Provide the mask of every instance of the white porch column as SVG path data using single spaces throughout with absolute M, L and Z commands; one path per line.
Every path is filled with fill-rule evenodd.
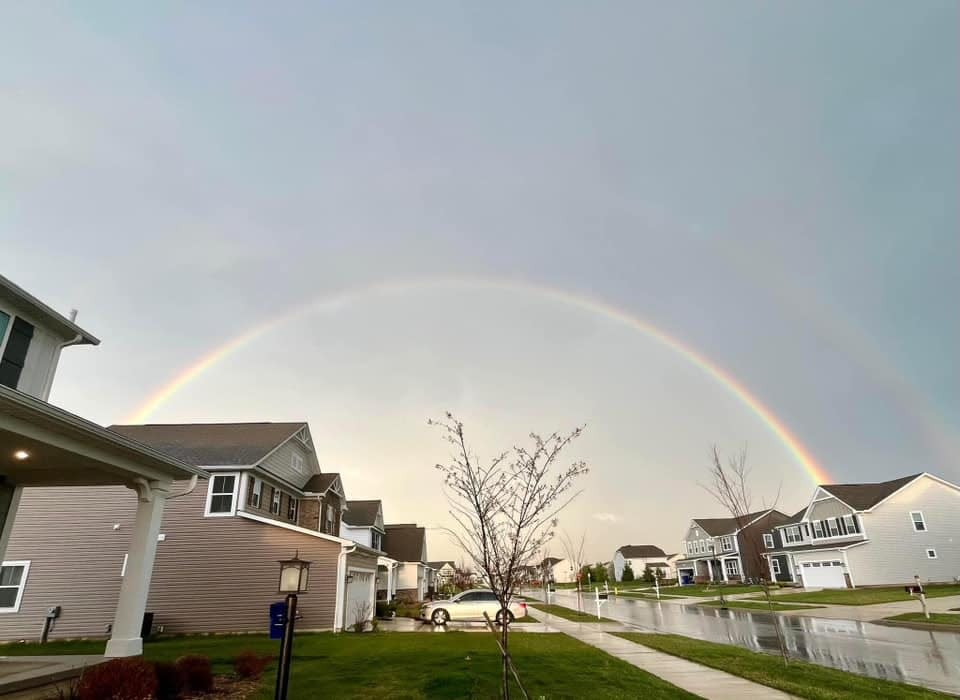
M 708 571 L 710 582 L 714 582 L 715 579 L 714 574 L 714 568 L 712 565 L 712 560 L 708 558 L 705 561 Z
M 143 481 L 134 486 L 138 495 L 138 504 L 127 559 L 127 564 L 120 590 L 111 637 L 106 646 L 105 657 L 124 657 L 142 654 L 141 629 L 149 591 L 164 506 L 169 492 L 169 485 Z
M 774 572 L 773 565 L 773 555 L 767 556 L 768 566 L 770 576 L 769 581 L 774 584 L 777 580 Z
M 725 564 L 726 564 L 726 560 L 722 559 L 719 561 L 721 569 L 722 575 L 722 579 L 724 582 L 728 582 L 728 578 L 727 571 Z

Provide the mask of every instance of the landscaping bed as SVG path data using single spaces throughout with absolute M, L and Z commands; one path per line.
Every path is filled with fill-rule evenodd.
M 909 700 L 931 698 L 946 698 L 950 696 L 920 687 L 857 675 L 851 673 L 791 659 L 786 667 L 779 656 L 756 652 L 729 645 L 713 643 L 676 635 L 633 633 L 613 633 L 619 636 L 647 647 L 711 667 L 778 689 L 795 696 L 812 700 L 869 699 Z
M 902 602 L 917 599 L 906 593 L 903 586 L 891 587 L 847 589 L 827 589 L 819 591 L 785 594 L 776 596 L 778 601 L 806 602 L 830 605 L 865 605 L 894 602 Z M 960 595 L 960 585 L 946 584 L 925 586 L 925 592 L 927 599 L 931 598 L 955 595 Z

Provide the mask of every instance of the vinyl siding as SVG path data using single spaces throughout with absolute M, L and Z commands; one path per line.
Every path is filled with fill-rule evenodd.
M 302 488 L 311 476 L 319 472 L 315 454 L 307 449 L 295 438 L 291 438 L 272 454 L 260 463 L 261 468 L 298 488 Z M 304 460 L 302 473 L 294 470 L 292 465 L 293 453 L 299 453 Z
M 372 529 L 369 527 L 353 527 L 341 522 L 340 536 L 344 538 L 349 539 L 362 545 L 369 547 L 371 546 L 371 533 Z
M 835 498 L 830 499 L 814 503 L 810 510 L 807 521 L 814 521 L 840 517 L 847 515 L 853 514 L 855 511 Z
M 155 613 L 155 624 L 163 625 L 167 633 L 267 631 L 269 604 L 283 598 L 277 591 L 279 560 L 289 558 L 298 550 L 302 559 L 312 561 L 309 591 L 300 598 L 301 629 L 333 629 L 339 543 L 239 517 L 203 518 L 207 484 L 202 479 L 193 494 L 167 502 L 161 532 L 166 538 L 159 542 L 147 610 Z M 0 640 L 37 638 L 48 607 L 62 605 L 62 614 L 50 636 L 54 639 L 106 635 L 113 618 L 121 581 L 120 572 L 130 539 L 136 504 L 134 492 L 122 487 L 101 488 L 25 488 L 6 557 L 32 561 L 19 613 L 0 614 Z M 69 523 L 69 529 L 55 527 L 51 523 Z
M 868 540 L 867 544 L 848 550 L 847 554 L 854 583 L 859 586 L 912 583 L 914 574 L 920 575 L 922 581 L 951 581 L 960 571 L 960 491 L 942 484 L 928 477 L 921 477 L 871 512 L 861 514 L 863 528 Z M 925 532 L 914 532 L 909 513 L 922 510 L 927 527 Z M 936 550 L 938 559 L 928 559 L 925 551 L 928 547 Z
M 46 400 L 48 396 L 45 390 L 48 378 L 54 370 L 59 359 L 59 344 L 64 341 L 43 328 L 34 325 L 34 331 L 17 387 L 18 391 Z
M 241 501 L 238 508 L 256 515 L 287 524 L 298 524 L 287 519 L 287 509 L 291 493 L 277 482 L 264 477 L 260 474 L 248 472 L 246 480 L 246 493 L 241 495 Z M 249 495 L 253 486 L 254 477 L 263 482 L 261 494 L 261 503 L 259 507 L 255 507 L 249 503 Z M 275 515 L 270 511 L 272 488 L 281 491 L 280 515 Z M 309 529 L 316 529 L 315 525 Z

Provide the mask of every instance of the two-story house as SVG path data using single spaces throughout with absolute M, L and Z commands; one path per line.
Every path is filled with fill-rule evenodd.
M 655 571 L 659 571 L 661 579 L 669 577 L 671 569 L 667 561 L 667 554 L 659 547 L 652 545 L 625 545 L 616 550 L 613 560 L 614 579 L 619 582 L 623 580 L 623 572 L 628 564 L 636 579 L 640 579 L 648 566 Z
M 450 560 L 441 560 L 428 562 L 429 567 L 433 570 L 438 590 L 453 583 L 457 577 L 457 568 L 455 562 Z
M 166 633 L 225 632 L 266 632 L 269 606 L 282 597 L 278 592 L 279 561 L 298 555 L 311 563 L 308 592 L 301 597 L 299 608 L 305 629 L 337 630 L 353 624 L 359 614 L 368 620 L 373 614 L 378 551 L 338 536 L 345 499 L 338 475 L 321 474 L 309 427 L 301 422 L 150 425 L 118 425 L 109 429 L 112 435 L 202 468 L 209 477 L 174 485 L 162 520 L 152 521 L 155 558 L 145 608 Z M 48 609 L 60 608 L 50 638 L 95 637 L 109 634 L 113 608 L 130 571 L 134 535 L 140 514 L 123 487 L 76 488 L 67 484 L 61 488 L 25 489 L 21 499 L 22 513 L 11 533 L 7 556 L 32 563 L 14 614 L 0 615 L 0 640 L 35 637 Z M 52 527 L 50 523 L 65 523 L 69 527 Z
M 701 583 L 715 581 L 729 582 L 768 577 L 768 568 L 762 554 L 764 550 L 762 535 L 787 518 L 785 514 L 772 508 L 747 514 L 740 518 L 696 518 L 691 521 L 682 543 L 683 558 L 676 562 L 677 574 L 681 583 Z
M 19 619 L 22 630 L 18 638 L 38 636 L 43 627 L 59 620 L 48 608 L 34 609 L 25 625 L 33 581 L 57 577 L 67 586 L 84 587 L 76 572 L 44 557 L 40 549 L 18 539 L 16 533 L 35 524 L 46 536 L 57 538 L 69 535 L 74 526 L 67 512 L 48 510 L 36 504 L 54 501 L 67 487 L 76 491 L 85 486 L 95 495 L 108 488 L 131 514 L 124 533 L 127 555 L 122 583 L 119 579 L 101 613 L 105 622 L 99 633 L 110 637 L 104 653 L 108 656 L 136 655 L 142 652 L 141 630 L 146 592 L 150 586 L 160 522 L 167 500 L 178 497 L 184 485 L 208 476 L 204 470 L 106 429 L 47 402 L 62 350 L 74 345 L 98 345 L 98 339 L 75 324 L 75 312 L 68 319 L 8 279 L 0 275 L 0 561 L 0 621 Z M 82 507 L 88 511 L 103 510 L 96 497 L 84 500 Z M 101 591 L 87 590 L 86 595 L 96 597 Z
M 834 588 L 912 583 L 915 575 L 925 582 L 949 582 L 960 572 L 960 487 L 928 473 L 920 473 L 880 483 L 818 485 L 806 509 L 764 535 L 767 561 L 771 576 L 782 581 L 794 581 L 805 587 Z
M 572 563 L 568 560 L 555 557 L 546 557 L 540 564 L 543 578 L 549 583 L 571 583 L 576 581 L 576 575 L 578 572 L 574 571 Z
M 346 508 L 343 513 L 340 533 L 342 537 L 381 552 L 377 560 L 378 568 L 376 586 L 376 596 L 378 600 L 394 600 L 397 588 L 397 571 L 399 563 L 384 552 L 385 529 L 382 504 L 381 500 L 351 500 L 346 502 Z
M 385 528 L 384 549 L 389 557 L 397 562 L 396 587 L 396 597 L 411 601 L 425 601 L 431 592 L 432 579 L 431 574 L 432 570 L 427 563 L 426 529 L 415 524 L 387 524 Z

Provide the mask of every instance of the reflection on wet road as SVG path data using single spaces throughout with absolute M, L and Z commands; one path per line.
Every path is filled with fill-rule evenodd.
M 710 641 L 733 644 L 755 650 L 780 653 L 773 623 L 780 622 L 790 656 L 864 675 L 921 685 L 960 695 L 960 634 L 904 629 L 856 621 L 787 616 L 780 617 L 767 613 L 706 607 L 633 599 L 617 599 L 612 595 L 603 606 L 602 615 L 648 630 L 679 634 Z M 556 594 L 556 602 L 576 608 L 576 594 L 561 591 Z M 594 601 L 587 597 L 584 602 L 587 610 L 593 610 Z

